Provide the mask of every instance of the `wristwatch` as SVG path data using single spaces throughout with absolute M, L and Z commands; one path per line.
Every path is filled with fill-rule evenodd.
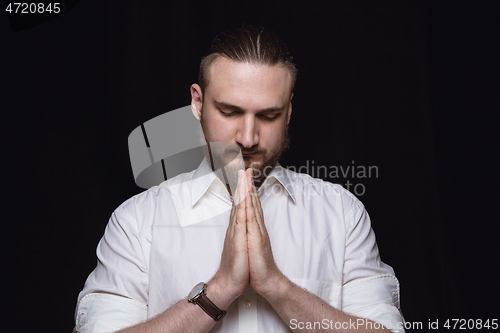
M 188 296 L 188 301 L 195 304 L 199 305 L 202 309 L 216 321 L 221 320 L 226 314 L 226 310 L 221 310 L 214 304 L 210 300 L 207 296 L 205 290 L 206 285 L 204 282 L 200 282 L 191 291 Z

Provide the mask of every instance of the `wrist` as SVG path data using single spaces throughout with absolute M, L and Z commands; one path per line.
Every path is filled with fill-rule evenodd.
M 291 281 L 279 271 L 271 278 L 267 289 L 258 293 L 262 296 L 270 303 L 278 301 L 281 297 L 287 293 L 291 286 Z
M 239 295 L 234 296 L 225 288 L 226 284 L 221 280 L 214 277 L 210 281 L 206 283 L 205 292 L 207 296 L 218 308 L 222 310 L 226 310 L 229 306 Z

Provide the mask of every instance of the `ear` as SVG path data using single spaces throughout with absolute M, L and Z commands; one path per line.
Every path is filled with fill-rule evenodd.
M 292 102 L 291 102 L 293 97 L 293 93 L 292 93 L 290 98 L 288 111 L 287 112 L 287 126 L 289 123 L 291 118 L 292 110 Z
M 203 94 L 201 88 L 198 84 L 192 84 L 190 88 L 191 96 L 192 97 L 191 102 L 191 109 L 193 113 L 194 117 L 200 120 L 203 101 Z

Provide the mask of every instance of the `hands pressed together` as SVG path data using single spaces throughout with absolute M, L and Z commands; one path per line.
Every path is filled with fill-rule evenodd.
M 284 277 L 277 267 L 274 260 L 269 237 L 264 222 L 262 207 L 253 182 L 252 171 L 249 167 L 246 171 L 240 170 L 238 176 L 238 183 L 230 216 L 230 220 L 225 238 L 220 267 L 212 281 L 224 287 L 225 297 L 218 297 L 230 300 L 229 303 L 243 293 L 249 284 L 259 294 L 265 296 L 275 291 L 280 279 Z M 221 300 L 221 305 L 230 305 L 225 302 Z

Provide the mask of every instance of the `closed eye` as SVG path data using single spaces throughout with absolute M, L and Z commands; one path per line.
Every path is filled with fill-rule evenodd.
M 219 110 L 223 116 L 229 117 L 233 116 L 237 114 L 237 112 L 225 112 L 221 110 Z
M 279 114 L 271 116 L 267 116 L 263 114 L 260 114 L 259 117 L 264 120 L 267 121 L 272 121 L 278 118 L 279 116 Z M 226 112 L 219 109 L 220 112 L 223 116 L 228 117 L 232 117 L 237 115 L 241 112 L 236 111 L 230 112 Z
M 276 119 L 277 117 L 278 119 L 278 115 L 273 116 L 269 117 L 271 116 L 260 115 L 261 118 L 267 121 L 272 121 Z

